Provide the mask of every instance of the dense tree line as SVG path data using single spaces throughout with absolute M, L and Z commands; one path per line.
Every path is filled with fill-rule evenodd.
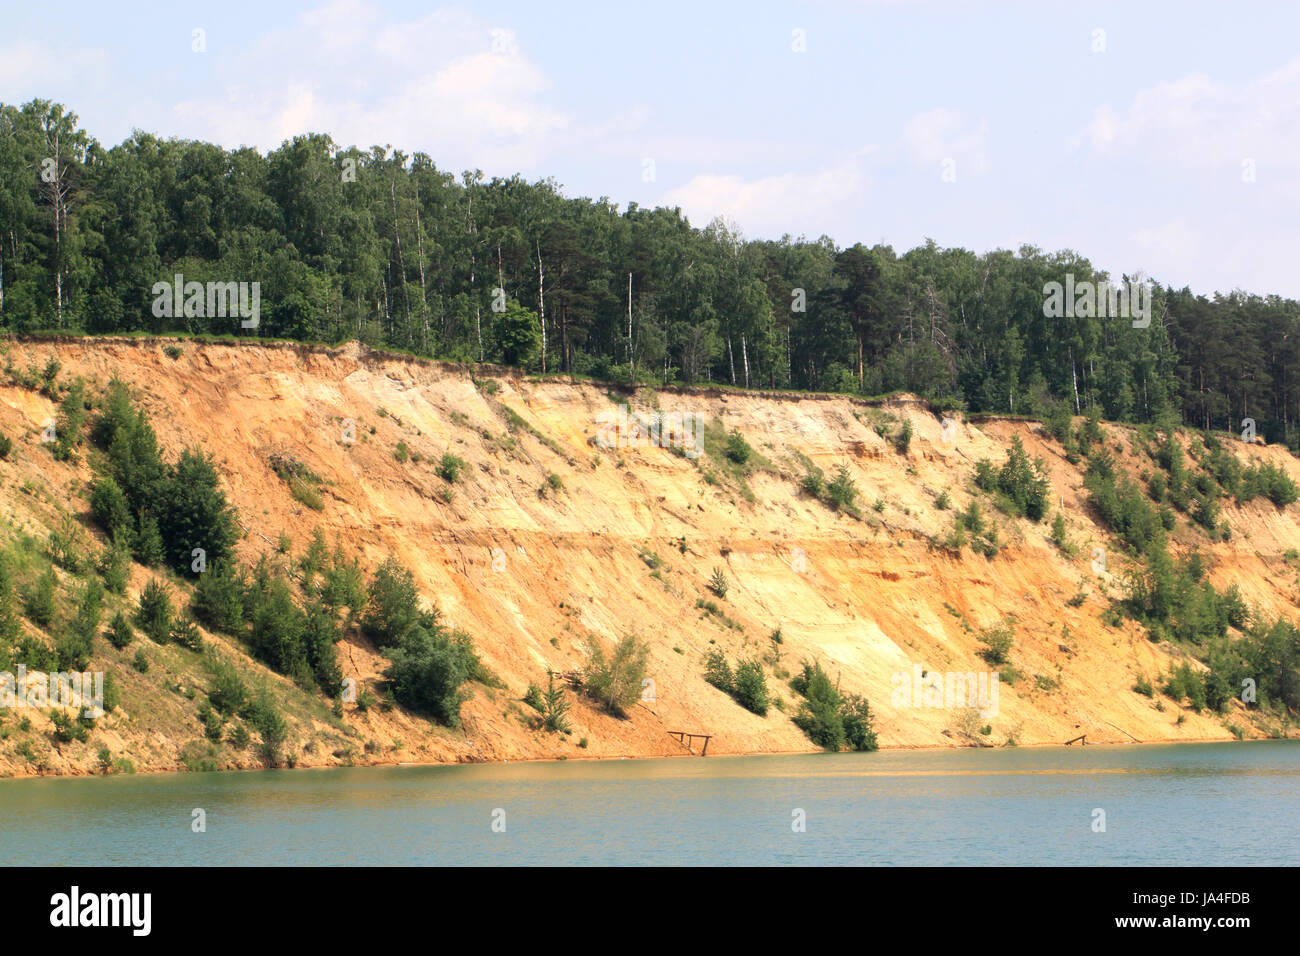
M 748 241 L 723 220 L 694 229 L 678 210 L 563 196 L 557 183 L 442 171 L 427 154 L 339 146 L 320 133 L 298 136 L 268 154 L 136 133 L 108 149 L 79 127 L 76 115 L 49 101 L 35 100 L 23 106 L 0 105 L 0 327 L 12 330 L 195 332 L 327 341 L 350 339 L 448 359 L 506 361 L 532 370 L 661 383 L 713 381 L 740 386 L 878 393 L 904 388 L 980 411 L 1043 414 L 1062 402 L 1077 413 L 1096 407 L 1104 418 L 1145 422 L 1173 415 L 1196 427 L 1239 429 L 1247 416 L 1270 441 L 1299 437 L 1300 302 L 1237 292 L 1209 298 L 1152 283 L 1149 324 L 1072 309 L 1057 318 L 1044 315 L 1045 284 L 1072 279 L 1125 286 L 1129 277 L 1108 277 L 1073 251 L 1050 253 L 1029 246 L 980 254 L 929 242 L 899 255 L 889 245 L 839 247 L 830 237 Z M 180 274 L 189 282 L 259 282 L 262 310 L 257 329 L 243 329 L 237 316 L 155 315 L 153 287 Z

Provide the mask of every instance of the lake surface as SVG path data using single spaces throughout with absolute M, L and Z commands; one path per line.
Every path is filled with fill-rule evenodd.
M 940 751 L 309 770 L 0 781 L 0 865 L 476 865 L 516 864 L 1101 865 L 1300 865 L 1300 740 L 1247 743 Z M 207 832 L 192 832 L 193 810 L 204 810 Z

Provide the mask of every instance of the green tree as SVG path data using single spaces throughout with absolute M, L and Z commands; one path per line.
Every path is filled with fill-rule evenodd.
M 429 624 L 428 617 L 436 622 L 436 611 L 431 615 L 421 610 L 419 594 L 412 573 L 393 558 L 387 558 L 376 572 L 369 585 L 367 602 L 361 620 L 362 631 L 375 640 L 381 648 L 397 644 L 408 631 L 418 624 Z
M 569 705 L 562 686 L 557 687 L 554 683 L 554 674 L 548 670 L 548 687 L 542 697 L 542 719 L 544 729 L 551 732 L 567 733 L 571 732 L 571 726 L 568 719 Z
M 21 628 L 21 624 L 18 614 L 17 599 L 14 588 L 9 559 L 0 553 L 0 642 L 11 643 L 18 638 Z
M 219 478 L 211 459 L 198 449 L 185 449 L 176 464 L 167 470 L 158 501 L 158 527 L 165 546 L 167 563 L 179 574 L 195 575 L 193 550 L 200 549 L 205 553 L 205 563 L 215 563 L 228 559 L 237 537 L 237 518 L 220 487 Z
M 504 311 L 496 315 L 493 325 L 493 335 L 496 345 L 496 354 L 504 364 L 524 368 L 531 368 L 541 351 L 541 337 L 539 317 L 516 302 L 510 302 Z
M 760 664 L 753 660 L 743 660 L 737 663 L 734 679 L 734 695 L 737 702 L 748 710 L 760 716 L 766 715 L 770 699 L 765 676 Z
M 648 663 L 649 647 L 632 635 L 627 635 L 618 641 L 608 657 L 598 642 L 593 645 L 585 676 L 584 686 L 588 693 L 614 715 L 621 716 L 640 696 Z
M 115 614 L 110 623 L 105 636 L 111 645 L 118 650 L 124 650 L 134 638 L 134 631 L 129 620 L 123 611 L 119 610 Z
M 55 611 L 55 595 L 57 588 L 57 578 L 53 568 L 48 568 L 38 578 L 34 585 L 28 589 L 25 600 L 25 615 L 36 625 L 43 628 L 47 627 L 53 622 Z
M 383 675 L 391 682 L 395 699 L 400 703 L 447 726 L 460 728 L 459 710 L 466 696 L 461 686 L 469 679 L 473 656 L 465 646 L 455 642 L 440 625 L 430 629 L 420 626 L 412 626 L 402 634 L 397 645 L 388 652 L 392 663 Z
M 165 644 L 170 637 L 173 615 L 173 607 L 169 590 L 156 580 L 151 579 L 146 585 L 140 596 L 136 618 L 136 623 L 145 634 L 156 643 Z

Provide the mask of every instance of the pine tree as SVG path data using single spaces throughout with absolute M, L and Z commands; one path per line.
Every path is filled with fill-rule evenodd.
M 554 676 L 553 672 L 548 671 L 548 687 L 543 696 L 543 705 L 542 712 L 544 729 L 551 732 L 571 733 L 571 727 L 567 718 L 569 710 L 569 705 L 562 686 L 558 688 L 554 683 Z
M 720 598 L 725 598 L 729 587 L 727 578 L 721 567 L 714 567 L 709 586 L 710 591 Z

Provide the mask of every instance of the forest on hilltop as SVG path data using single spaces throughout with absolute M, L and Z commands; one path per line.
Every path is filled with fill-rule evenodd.
M 841 247 L 829 237 L 749 241 L 723 219 L 695 228 L 678 210 L 564 196 L 558 183 L 440 171 L 430 156 L 382 147 L 340 147 L 324 134 L 301 134 L 268 153 L 135 132 L 121 144 L 106 148 L 79 126 L 77 115 L 39 98 L 22 106 L 0 104 L 0 328 L 18 332 L 222 334 L 333 342 L 351 339 L 451 360 L 507 362 L 529 370 L 661 383 L 717 382 L 744 387 L 878 394 L 901 389 L 980 412 L 1044 415 L 1063 406 L 1128 422 L 1181 421 L 1196 427 L 1236 430 L 1248 416 L 1267 439 L 1299 447 L 1300 302 L 1238 291 L 1206 298 L 1152 281 L 1150 325 L 1136 329 L 1128 318 L 1044 315 L 1044 286 L 1050 282 L 1128 283 L 1129 277 L 1109 277 L 1072 250 L 1049 253 L 1031 246 L 983 253 L 927 243 L 900 254 L 887 245 Z M 179 273 L 189 282 L 258 282 L 262 292 L 258 328 L 242 330 L 239 317 L 155 316 L 153 287 Z

